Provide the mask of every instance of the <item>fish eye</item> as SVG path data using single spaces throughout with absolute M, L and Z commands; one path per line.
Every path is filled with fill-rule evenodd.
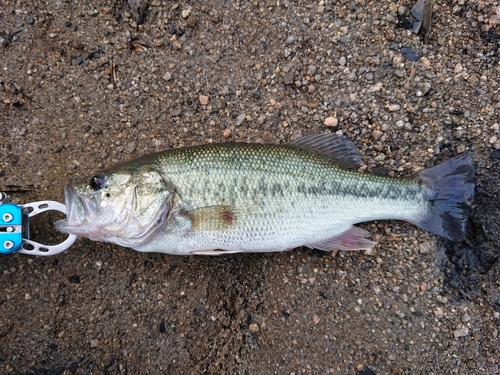
M 97 174 L 93 176 L 92 176 L 89 182 L 89 187 L 94 191 L 98 191 L 102 189 L 105 185 L 106 180 L 105 175 L 101 174 Z

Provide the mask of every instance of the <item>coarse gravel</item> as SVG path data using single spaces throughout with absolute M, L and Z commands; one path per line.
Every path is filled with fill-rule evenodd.
M 428 43 L 412 31 L 410 11 L 415 1 L 362 1 L 214 0 L 179 2 L 152 0 L 141 25 L 124 0 L 39 1 L 0 0 L 0 191 L 6 191 L 14 202 L 63 199 L 63 186 L 100 168 L 163 149 L 214 142 L 253 142 L 282 143 L 313 132 L 340 132 L 351 138 L 362 151 L 367 172 L 404 177 L 463 152 L 471 153 L 477 172 L 477 192 L 465 242 L 456 245 L 406 223 L 389 221 L 362 224 L 379 244 L 370 255 L 363 252 L 326 253 L 305 249 L 282 253 L 182 257 L 142 253 L 81 238 L 69 251 L 49 258 L 17 254 L 0 257 L 0 373 L 11 374 L 444 374 L 500 374 L 500 205 L 500 90 L 500 2 L 458 0 L 434 1 L 433 24 Z M 52 244 L 62 237 L 53 232 L 54 217 L 33 220 L 33 237 Z

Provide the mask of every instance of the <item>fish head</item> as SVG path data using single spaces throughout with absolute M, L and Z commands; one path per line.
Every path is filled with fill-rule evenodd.
M 65 201 L 67 209 L 67 219 L 56 222 L 56 229 L 62 232 L 85 237 L 95 240 L 115 243 L 123 246 L 135 248 L 150 241 L 163 229 L 169 213 L 173 194 L 159 171 L 149 166 L 135 166 L 126 164 L 121 167 L 106 170 L 96 173 L 80 182 L 65 186 Z

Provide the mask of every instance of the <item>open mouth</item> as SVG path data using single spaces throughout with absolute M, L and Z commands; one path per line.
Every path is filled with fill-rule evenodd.
M 65 201 L 67 213 L 67 218 L 56 222 L 55 225 L 57 230 L 64 233 L 75 234 L 75 229 L 85 223 L 88 215 L 91 211 L 91 201 L 79 195 L 76 189 L 72 184 L 65 187 Z

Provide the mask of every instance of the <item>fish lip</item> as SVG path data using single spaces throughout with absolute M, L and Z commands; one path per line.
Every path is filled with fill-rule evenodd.
M 81 197 L 74 185 L 68 185 L 64 187 L 65 202 L 67 214 L 67 218 L 56 222 L 56 229 L 62 232 L 69 233 L 74 231 L 74 229 L 80 226 L 86 222 L 86 218 L 89 212 L 89 205 L 85 203 L 85 199 Z

